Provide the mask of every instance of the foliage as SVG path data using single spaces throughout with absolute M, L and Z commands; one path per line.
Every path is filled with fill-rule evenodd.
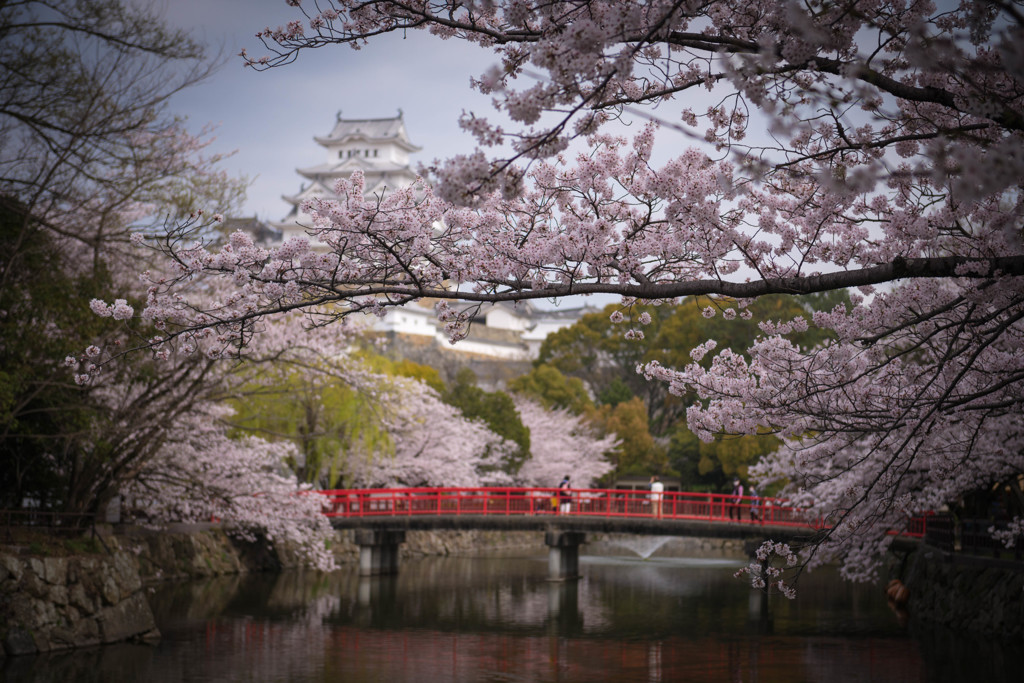
M 344 488 L 347 456 L 354 451 L 387 448 L 388 438 L 380 419 L 374 395 L 363 387 L 354 387 L 327 366 L 308 368 L 276 368 L 259 365 L 245 370 L 260 375 L 260 383 L 243 385 L 234 391 L 237 398 L 230 402 L 236 412 L 230 422 L 238 434 L 256 434 L 268 439 L 291 441 L 297 448 L 289 462 L 299 480 L 323 489 Z M 277 379 L 271 383 L 268 374 L 276 375 Z
M 614 464 L 616 475 L 663 473 L 667 471 L 666 449 L 655 441 L 649 430 L 646 407 L 638 396 L 628 401 L 619 403 L 614 406 L 605 405 L 592 408 L 585 413 L 591 423 L 597 427 L 601 433 L 618 437 L 620 443 L 609 456 Z
M 62 358 L 90 344 L 101 332 L 102 322 L 88 311 L 88 301 L 103 292 L 110 281 L 101 275 L 67 273 L 64 269 L 52 236 L 38 229 L 22 234 L 23 217 L 0 207 L 0 258 L 8 284 L 0 289 L 0 309 L 3 313 L 3 324 L 0 328 L 0 421 L 3 437 L 0 441 L 0 507 L 17 508 L 26 497 L 47 505 L 59 503 L 67 488 L 54 465 L 54 453 L 61 451 L 61 444 L 76 443 L 94 413 L 82 399 L 82 392 L 59 363 Z
M 634 397 L 633 393 L 625 382 L 621 379 L 616 377 L 605 387 L 599 390 L 597 395 L 598 403 L 602 405 L 609 405 L 613 407 Z
M 476 377 L 470 368 L 464 368 L 457 373 L 454 383 L 443 392 L 441 398 L 448 404 L 457 407 L 466 419 L 482 421 L 490 430 L 511 444 L 516 444 L 514 449 L 504 449 L 504 455 L 498 469 L 514 477 L 530 453 L 531 433 L 521 420 L 511 396 L 503 391 L 488 392 L 476 386 Z
M 689 297 L 676 304 L 629 306 L 623 311 L 621 305 L 609 304 L 603 311 L 585 315 L 574 325 L 558 330 L 544 339 L 538 358 L 539 362 L 551 365 L 567 375 L 580 378 L 598 397 L 614 387 L 618 399 L 600 403 L 617 402 L 633 395 L 642 397 L 647 407 L 653 434 L 665 435 L 684 415 L 686 406 L 694 400 L 692 395 L 674 396 L 665 384 L 648 381 L 636 371 L 639 366 L 655 361 L 667 367 L 676 367 L 690 363 L 690 352 L 708 338 L 714 338 L 720 346 L 744 355 L 748 345 L 759 333 L 759 323 L 765 321 L 788 320 L 801 315 L 809 317 L 821 297 L 789 297 L 770 295 L 756 299 L 746 309 L 750 314 L 727 319 L 723 316 L 706 317 L 702 312 L 710 307 L 716 310 L 735 310 L 736 302 L 728 298 Z M 810 328 L 793 338 L 794 343 L 809 349 L 830 337 L 827 331 Z M 627 339 L 622 332 L 623 323 L 644 331 L 642 336 Z M 848 299 L 844 292 L 838 292 L 834 301 L 823 301 L 830 311 L 834 305 Z
M 400 359 L 393 359 L 380 354 L 364 350 L 355 353 L 354 357 L 362 361 L 370 370 L 387 375 L 405 377 L 423 382 L 439 393 L 443 393 L 446 388 L 439 372 L 436 368 L 404 358 Z
M 549 409 L 566 409 L 575 414 L 581 414 L 593 404 L 581 380 L 565 376 L 555 367 L 548 365 L 538 365 L 525 375 L 515 378 L 508 383 L 509 391 L 529 398 Z

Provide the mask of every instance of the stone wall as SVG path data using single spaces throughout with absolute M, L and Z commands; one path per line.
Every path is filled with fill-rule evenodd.
M 207 524 L 173 526 L 160 531 L 137 527 L 122 527 L 115 535 L 108 537 L 108 543 L 128 552 L 134 557 L 141 579 L 146 583 L 169 580 L 184 580 L 255 571 L 279 570 L 288 564 L 275 553 L 261 544 L 245 544 L 231 538 L 221 528 Z
M 940 625 L 953 631 L 989 638 L 1020 641 L 1024 634 L 1024 567 L 1019 563 L 948 553 L 930 546 L 922 546 L 909 559 L 905 576 L 903 580 L 909 591 L 908 611 L 913 622 Z
M 102 543 L 96 543 L 96 552 L 67 555 L 57 543 L 45 551 L 30 552 L 30 548 L 14 546 L 0 547 L 0 656 L 26 654 L 124 641 L 154 639 L 160 637 L 145 592 L 145 585 L 158 581 L 195 579 L 258 570 L 279 569 L 286 564 L 275 554 L 258 545 L 240 544 L 230 539 L 221 529 L 205 526 L 158 531 L 123 527 L 117 535 L 109 528 L 101 529 Z
M 468 556 L 483 552 L 492 553 L 496 551 L 530 548 L 537 550 L 545 550 L 543 533 L 534 531 L 445 530 L 441 531 L 409 530 L 406 534 L 405 541 L 400 548 L 400 557 L 459 555 Z M 334 549 L 335 559 L 342 565 L 357 563 L 359 556 L 359 547 L 353 542 L 354 530 L 339 530 L 336 534 L 336 543 Z
M 146 600 L 136 562 L 128 552 L 119 549 L 110 555 L 82 555 L 67 557 L 24 557 L 0 551 L 0 640 L 4 654 L 15 655 L 116 642 L 129 639 L 147 639 L 159 636 L 150 606 Z

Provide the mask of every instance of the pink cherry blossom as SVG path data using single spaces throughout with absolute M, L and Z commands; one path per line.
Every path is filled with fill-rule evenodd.
M 599 437 L 595 435 L 594 428 L 586 423 L 585 418 L 573 415 L 566 409 L 548 410 L 536 402 L 521 397 L 516 399 L 516 408 L 524 425 L 530 430 L 531 455 L 521 468 L 518 475 L 522 485 L 544 487 L 555 486 L 566 473 L 571 473 L 575 485 L 584 488 L 593 486 L 597 480 L 615 468 L 606 456 L 618 445 L 618 438 L 614 435 Z

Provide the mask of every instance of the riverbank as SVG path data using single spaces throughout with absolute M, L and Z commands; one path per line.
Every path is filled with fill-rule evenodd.
M 29 654 L 127 641 L 153 640 L 160 637 L 146 596 L 153 585 L 163 582 L 201 579 L 224 575 L 279 571 L 300 565 L 299 559 L 289 548 L 261 543 L 246 543 L 230 537 L 221 527 L 211 524 L 175 525 L 160 531 L 140 527 L 99 525 L 97 535 L 69 540 L 38 535 L 0 544 L 0 656 Z M 479 531 L 441 532 L 410 532 L 402 549 L 402 557 L 460 555 L 538 547 L 543 548 L 543 537 L 535 533 Z M 337 562 L 343 566 L 358 563 L 359 550 L 350 531 L 339 532 L 333 549 Z
M 146 586 L 156 581 L 193 579 L 248 571 L 258 567 L 259 552 L 236 544 L 221 529 L 185 529 L 167 533 L 139 530 L 116 534 L 110 526 L 99 526 L 98 533 L 71 539 L 25 534 L 0 546 L 0 655 L 20 655 L 128 641 L 156 640 L 160 635 L 146 596 Z

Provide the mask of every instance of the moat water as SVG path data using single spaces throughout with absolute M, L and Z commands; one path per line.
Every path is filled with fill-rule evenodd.
M 545 555 L 513 556 L 405 560 L 396 577 L 360 578 L 352 567 L 328 575 L 293 570 L 279 575 L 253 575 L 161 586 L 149 595 L 163 639 L 153 645 L 123 644 L 57 654 L 0 660 L 0 679 L 15 682 L 289 682 L 472 682 L 717 681 L 768 682 L 925 681 L 1020 681 L 1024 671 L 1024 646 L 966 640 L 942 631 L 909 625 L 888 607 L 882 587 L 844 583 L 829 569 L 802 575 L 796 601 L 773 595 L 767 604 L 733 575 L 742 560 L 581 556 L 581 579 L 562 583 L 548 582 Z

